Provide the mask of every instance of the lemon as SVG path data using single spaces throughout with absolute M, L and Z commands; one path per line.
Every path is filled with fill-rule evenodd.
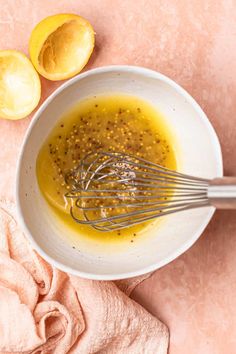
M 22 53 L 15 50 L 1 50 L 0 53 L 0 117 L 2 118 L 15 120 L 23 118 L 32 112 L 40 100 L 41 90 L 40 80 L 38 74 L 28 58 Z
M 46 18 L 36 25 L 32 32 L 29 45 L 29 49 L 31 60 L 34 66 L 39 73 L 46 78 L 54 81 L 67 79 L 79 73 L 88 61 L 92 53 L 94 46 L 94 32 L 90 23 L 80 16 L 73 14 L 57 14 Z

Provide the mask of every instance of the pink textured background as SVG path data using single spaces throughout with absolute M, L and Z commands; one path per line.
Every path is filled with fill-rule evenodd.
M 30 33 L 35 24 L 44 17 L 59 12 L 75 12 L 87 18 L 93 25 L 96 31 L 96 49 L 86 69 L 109 64 L 126 64 L 141 65 L 160 71 L 175 80 L 190 92 L 200 104 L 215 127 L 222 145 L 225 170 L 226 174 L 236 174 L 236 44 L 236 0 L 230 0 L 93 0 L 0 0 L 0 49 L 14 48 L 26 52 Z M 203 236 L 190 250 L 173 262 L 159 271 L 136 289 L 133 297 L 169 326 L 171 335 L 170 354 L 236 354 L 236 212 L 217 212 Z M 30 118 L 16 122 L 0 120 L 0 199 L 14 199 L 14 183 L 17 155 Z M 52 83 L 42 79 L 43 99 L 49 95 L 60 83 Z M 8 156 L 8 164 L 2 163 Z

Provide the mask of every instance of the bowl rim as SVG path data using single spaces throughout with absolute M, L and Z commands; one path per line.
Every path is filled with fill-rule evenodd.
M 223 167 L 221 147 L 216 133 L 212 125 L 204 112 L 200 106 L 195 100 L 187 91 L 174 81 L 162 73 L 141 66 L 125 65 L 109 65 L 88 70 L 66 81 L 51 94 L 45 100 L 34 114 L 24 137 L 17 163 L 16 180 L 15 190 L 16 196 L 16 207 L 17 219 L 25 235 L 29 239 L 32 246 L 38 253 L 45 260 L 50 264 L 63 271 L 73 275 L 79 276 L 83 278 L 97 280 L 111 280 L 126 279 L 152 272 L 162 267 L 171 262 L 190 248 L 202 234 L 209 222 L 215 211 L 214 207 L 209 207 L 200 227 L 195 231 L 189 239 L 168 256 L 163 259 L 148 266 L 135 271 L 125 272 L 118 274 L 98 274 L 77 270 L 58 261 L 57 261 L 45 252 L 38 244 L 31 233 L 24 219 L 21 207 L 20 196 L 20 175 L 24 152 L 28 139 L 36 123 L 40 118 L 43 112 L 54 99 L 58 95 L 64 90 L 78 81 L 91 75 L 98 74 L 109 73 L 115 71 L 120 71 L 126 73 L 135 73 L 140 74 L 158 79 L 168 84 L 184 97 L 185 97 L 198 113 L 200 118 L 204 123 L 213 144 L 217 160 L 217 174 L 220 178 L 223 174 Z

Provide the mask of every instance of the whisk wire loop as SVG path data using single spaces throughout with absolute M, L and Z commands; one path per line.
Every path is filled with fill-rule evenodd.
M 70 211 L 71 215 L 76 222 L 89 225 L 100 231 L 111 231 L 129 227 L 141 223 L 180 211 L 209 205 L 207 194 L 207 189 L 209 184 L 209 180 L 180 173 L 146 160 L 140 157 L 122 153 L 110 152 L 98 152 L 87 155 L 75 169 L 67 174 L 66 179 L 66 183 L 70 186 L 70 190 L 65 196 L 71 201 L 71 207 Z

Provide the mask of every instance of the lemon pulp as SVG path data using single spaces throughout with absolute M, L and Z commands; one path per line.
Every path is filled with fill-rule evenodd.
M 39 59 L 39 64 L 44 67 L 44 70 L 48 73 L 56 73 L 58 74 L 70 71 L 75 71 L 79 63 L 85 62 L 87 54 L 87 49 L 89 49 L 90 43 L 88 39 L 89 34 L 86 28 L 76 21 L 73 20 L 60 26 L 56 31 L 51 34 L 45 42 L 40 52 Z M 78 47 L 78 43 L 80 44 Z
M 31 113 L 38 103 L 40 98 L 41 89 L 40 88 L 40 81 L 37 73 L 28 59 L 24 54 L 13 50 L 7 51 L 0 51 L 0 117 L 10 119 L 19 119 L 24 117 Z
M 71 14 L 59 14 L 57 15 L 49 16 L 40 22 L 34 29 L 31 35 L 29 49 L 32 62 L 38 72 L 43 76 L 51 80 L 62 80 L 71 77 L 81 71 L 86 64 L 92 52 L 94 45 L 94 34 L 93 29 L 89 22 L 77 15 Z

